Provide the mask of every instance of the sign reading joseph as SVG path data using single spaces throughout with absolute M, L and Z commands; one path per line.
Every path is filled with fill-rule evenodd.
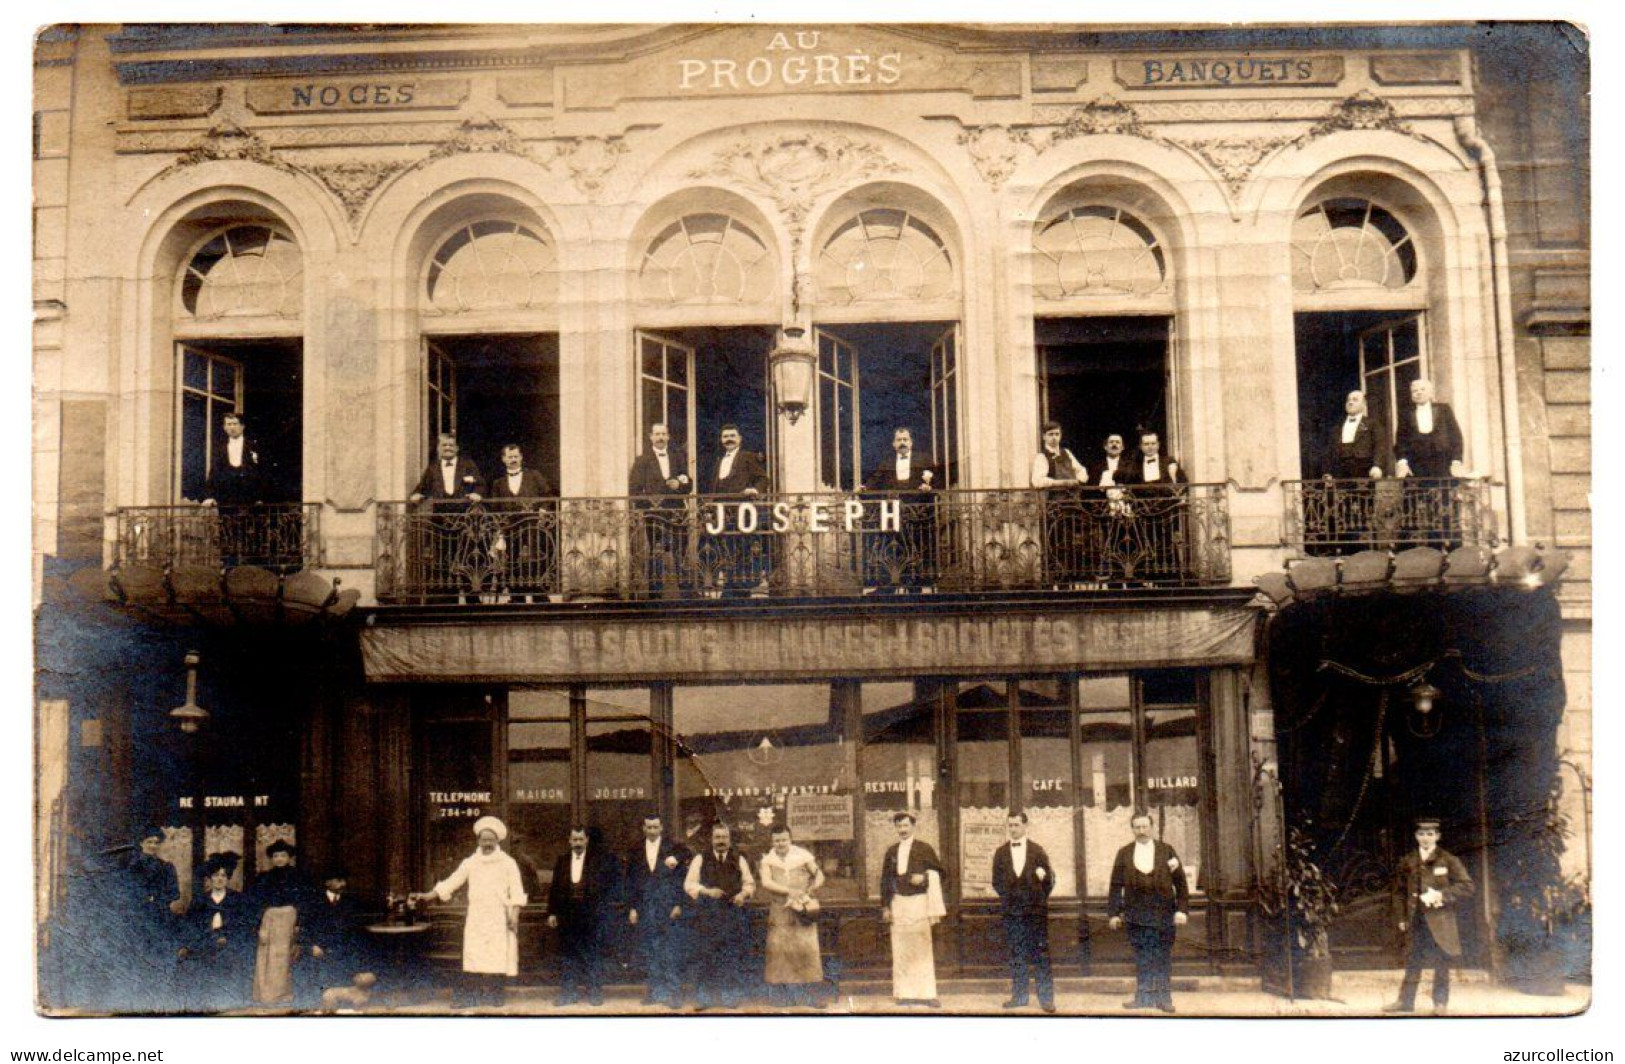
M 1009 673 L 1040 669 L 1156 667 L 1174 660 L 1186 665 L 1240 663 L 1252 660 L 1256 611 L 1242 606 L 1155 611 L 1135 610 L 951 617 L 877 616 L 856 619 L 787 617 L 733 618 L 683 624 L 660 619 L 571 624 L 524 623 L 370 626 L 360 636 L 369 681 L 570 682 L 828 676 Z

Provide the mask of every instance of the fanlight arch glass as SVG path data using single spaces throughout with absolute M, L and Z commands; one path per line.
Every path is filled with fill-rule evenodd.
M 817 271 L 820 300 L 834 304 L 950 298 L 957 294 L 954 267 L 944 240 L 927 224 L 906 210 L 887 208 L 863 209 L 836 229 L 820 253 Z
M 1302 212 L 1293 226 L 1293 287 L 1298 292 L 1400 289 L 1411 283 L 1417 275 L 1418 261 L 1414 240 L 1403 224 L 1391 212 L 1363 198 L 1344 197 L 1321 200 Z
M 480 311 L 540 309 L 554 304 L 557 290 L 556 249 L 540 232 L 519 222 L 492 219 L 460 226 L 447 236 L 432 255 L 425 276 L 423 298 L 426 312 L 452 314 Z
M 222 229 L 200 246 L 183 269 L 179 294 L 185 313 L 198 320 L 249 317 L 299 318 L 302 306 L 302 261 L 298 246 L 288 234 L 266 225 L 241 224 Z
M 639 271 L 640 298 L 647 302 L 671 304 L 754 304 L 770 299 L 775 289 L 775 268 L 766 244 L 753 230 L 731 215 L 720 213 L 695 213 L 682 217 L 658 234 L 650 243 Z
M 1034 246 L 1038 259 L 1035 270 L 1035 291 L 1040 298 L 1055 299 L 1078 297 L 1145 295 L 1162 290 L 1167 279 L 1167 258 L 1154 233 L 1141 220 L 1117 207 L 1088 205 L 1069 209 L 1046 222 L 1035 235 Z

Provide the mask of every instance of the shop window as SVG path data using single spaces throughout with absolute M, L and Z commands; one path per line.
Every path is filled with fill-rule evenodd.
M 264 225 L 236 225 L 221 231 L 203 243 L 186 264 L 180 284 L 180 299 L 185 316 L 199 321 L 246 317 L 268 317 L 296 319 L 300 316 L 303 299 L 302 261 L 297 244 L 285 233 Z
M 1416 277 L 1418 266 L 1416 247 L 1404 225 L 1393 214 L 1367 199 L 1339 196 L 1317 202 L 1301 213 L 1293 227 L 1293 287 L 1296 292 L 1404 288 Z
M 520 223 L 501 220 L 486 220 L 459 227 L 444 239 L 430 259 L 424 280 L 423 311 L 434 315 L 497 310 L 527 310 L 548 307 L 556 302 L 557 283 L 556 250 L 538 231 Z
M 1034 279 L 1036 297 L 1044 299 L 1152 294 L 1164 288 L 1167 274 L 1167 258 L 1154 233 L 1136 217 L 1116 207 L 1093 205 L 1071 208 L 1042 224 L 1033 240 L 1037 256 Z
M 642 838 L 642 816 L 656 806 L 652 769 L 652 732 L 648 689 L 587 690 L 586 697 L 584 798 L 588 825 L 596 830 L 602 843 L 618 856 L 632 850 Z
M 916 836 L 943 854 L 940 805 L 947 799 L 938 784 L 941 778 L 936 732 L 937 698 L 935 686 L 924 683 L 867 683 L 862 686 L 863 747 L 862 754 L 864 848 L 866 897 L 878 900 L 881 868 L 886 850 L 897 840 L 892 818 L 901 810 L 916 816 Z
M 1023 681 L 1019 686 L 1019 772 L 1016 804 L 1028 813 L 1028 836 L 1046 851 L 1055 870 L 1054 898 L 1077 896 L 1075 807 L 1077 791 L 1073 770 L 1070 711 L 1064 681 Z
M 571 788 L 571 736 L 570 699 L 567 690 L 515 689 L 510 691 L 506 740 L 508 824 L 511 842 L 508 847 L 525 872 L 535 874 L 535 881 L 544 886 L 551 881 L 553 858 L 566 848 L 572 819 Z
M 934 229 L 905 209 L 877 208 L 860 211 L 836 229 L 820 253 L 817 269 L 818 295 L 823 302 L 836 304 L 952 298 L 957 295 L 954 268 L 946 244 Z
M 1200 793 L 1201 759 L 1199 746 L 1196 674 L 1190 670 L 1171 670 L 1147 674 L 1142 682 L 1144 723 L 1143 777 L 1146 809 L 1152 814 L 1156 836 L 1174 847 L 1185 863 L 1190 889 L 1201 890 L 1202 840 Z
M 427 873 L 435 881 L 448 875 L 476 848 L 471 829 L 477 817 L 498 811 L 493 781 L 492 725 L 489 719 L 447 719 L 426 721 L 423 729 L 422 794 L 425 804 Z
M 849 685 L 682 686 L 673 688 L 673 725 L 678 738 L 677 789 L 679 830 L 692 849 L 706 839 L 712 820 L 722 820 L 732 828 L 734 841 L 755 863 L 770 846 L 770 826 L 781 820 L 790 826 L 795 842 L 814 853 L 828 880 L 822 896 L 827 900 L 857 899 L 856 768 L 853 744 L 848 741 L 845 722 Z
M 639 275 L 639 297 L 646 302 L 672 305 L 743 304 L 760 303 L 773 297 L 776 275 L 775 265 L 762 238 L 736 218 L 722 213 L 698 213 L 684 216 L 655 237 L 644 256 Z
M 957 684 L 955 734 L 960 867 L 958 877 L 960 895 L 967 900 L 992 898 L 991 865 L 994 852 L 1005 840 L 1006 818 L 1011 805 L 1010 727 L 1005 682 Z

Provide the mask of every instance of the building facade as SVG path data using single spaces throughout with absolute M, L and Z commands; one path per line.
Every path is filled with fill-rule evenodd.
M 1405 846 L 1407 818 L 1437 804 L 1493 885 L 1504 827 L 1530 810 L 1452 801 L 1418 782 L 1446 763 L 1461 792 L 1498 793 L 1513 770 L 1540 807 L 1555 771 L 1575 830 L 1562 869 L 1585 874 L 1590 753 L 1588 67 L 1572 27 L 1466 27 L 1163 31 L 910 26 L 436 27 L 61 27 L 38 41 L 35 109 L 35 550 L 42 653 L 63 656 L 40 680 L 41 927 L 70 939 L 80 925 L 62 870 L 155 820 L 185 884 L 202 856 L 296 837 L 307 866 L 341 861 L 368 897 L 421 889 L 465 854 L 472 817 L 495 812 L 539 883 L 579 821 L 624 850 L 651 807 L 686 837 L 721 816 L 753 846 L 784 819 L 826 869 L 829 949 L 851 973 L 887 963 L 876 889 L 893 813 L 908 808 L 948 863 L 951 912 L 940 946 L 950 971 L 980 971 L 997 924 L 987 865 L 1008 808 L 1025 808 L 1057 868 L 1056 936 L 1088 966 L 1125 963 L 1126 945 L 1101 931 L 1109 865 L 1139 807 L 1186 858 L 1197 903 L 1179 961 L 1200 971 L 1263 971 L 1285 826 L 1335 812 L 1326 846 L 1378 866 Z M 1327 697 L 1287 677 L 1287 660 L 1345 660 L 1290 643 L 1289 611 L 1311 635 L 1355 609 L 1363 681 L 1384 705 L 1436 683 L 1446 732 L 1409 709 L 1325 741 L 1376 743 L 1348 772 L 1293 738 Z M 1327 480 L 1349 390 L 1393 434 L 1415 378 L 1429 379 L 1461 428 L 1460 466 L 1435 479 Z M 1101 485 L 1108 434 L 1135 449 L 1150 432 L 1183 487 Z M 1516 663 L 1450 643 L 1491 600 L 1548 655 Z M 1055 421 L 1090 487 L 1033 487 L 1042 426 Z M 1421 674 L 1381 651 L 1403 617 L 1449 618 Z M 1549 673 L 1540 720 L 1467 688 Z M 466 496 L 497 488 L 510 443 L 548 487 L 514 503 Z M 763 460 L 752 493 L 719 476 L 725 425 Z M 195 648 L 206 720 L 194 734 L 170 723 Z M 1374 926 L 1354 919 L 1333 941 L 1348 963 L 1381 963 Z M 652 495 L 636 487 L 657 424 L 673 447 Z M 526 972 L 551 963 L 539 900 L 527 915 Z M 221 476 L 247 449 L 256 484 L 233 504 Z M 436 485 L 442 433 L 475 465 Z M 1485 965 L 1506 893 L 1490 888 L 1481 908 Z M 1450 741 L 1516 753 L 1461 769 Z M 896 429 L 911 432 L 910 481 L 894 482 Z M 75 1005 L 84 987 L 67 976 L 46 997 Z M 224 433 L 228 413 L 246 420 L 245 446 Z

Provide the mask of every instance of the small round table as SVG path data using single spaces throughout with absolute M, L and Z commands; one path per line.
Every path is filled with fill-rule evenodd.
M 365 929 L 373 937 L 372 941 L 379 961 L 379 981 L 389 987 L 410 991 L 416 989 L 426 976 L 425 961 L 421 954 L 432 924 L 424 921 L 414 924 L 379 923 L 367 925 Z

